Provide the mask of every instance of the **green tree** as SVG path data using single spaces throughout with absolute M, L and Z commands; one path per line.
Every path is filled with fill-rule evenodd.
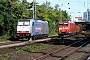
M 3 17 L 1 18 L 0 19 L 0 23 L 3 23 L 1 24 L 0 24 L 0 28 L 2 29 L 0 29 L 2 33 L 0 33 L 0 35 L 4 36 L 8 38 L 11 36 L 13 36 L 15 32 L 17 21 L 17 19 L 21 18 L 22 12 L 22 6 L 18 4 L 20 4 L 20 1 L 18 0 L 1 0 L 3 1 L 0 0 L 0 9 L 1 7 L 0 12 L 0 17 Z
M 0 32 L 1 30 L 0 35 L 5 37 L 8 38 L 15 36 L 16 27 L 18 19 L 24 18 L 27 17 L 31 17 L 32 19 L 33 15 L 33 12 L 30 8 L 34 7 L 33 6 L 33 2 L 27 2 L 27 0 L 0 0 Z M 57 27 L 58 23 L 60 20 L 60 11 L 58 10 L 59 6 L 60 5 L 56 4 L 55 7 L 52 7 L 50 2 L 46 1 L 48 2 L 41 4 L 43 5 L 38 5 L 38 2 L 36 2 L 36 15 L 37 19 L 41 19 L 45 20 L 49 22 L 49 29 L 50 33 L 56 33 L 57 31 Z M 62 13 L 62 18 L 63 20 L 66 19 L 68 20 L 70 17 L 69 17 L 67 12 L 62 10 L 61 9 Z

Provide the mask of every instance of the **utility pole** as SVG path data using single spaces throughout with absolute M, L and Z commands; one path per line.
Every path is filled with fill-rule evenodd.
M 46 10 L 48 8 L 47 3 L 48 5 L 48 1 L 46 0 Z
M 33 0 L 33 19 L 36 19 L 36 0 Z
M 61 8 L 59 9 L 60 13 L 60 20 L 62 23 L 62 12 Z
M 60 10 L 60 20 L 62 23 L 62 9 L 61 8 L 63 4 L 60 4 L 60 0 L 59 1 L 60 7 L 59 12 Z
M 89 20 L 88 17 L 88 0 L 87 3 L 87 22 Z
M 36 0 L 35 1 L 35 20 L 36 18 Z
M 34 18 L 34 0 L 33 1 L 33 20 Z

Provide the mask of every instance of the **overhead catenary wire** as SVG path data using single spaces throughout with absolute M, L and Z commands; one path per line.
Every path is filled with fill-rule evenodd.
M 85 7 L 85 5 L 79 0 L 78 1 Z
M 89 4 L 90 4 L 90 2 L 89 2 L 86 0 Z

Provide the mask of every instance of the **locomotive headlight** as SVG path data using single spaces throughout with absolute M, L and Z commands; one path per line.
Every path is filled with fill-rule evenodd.
M 18 34 L 20 31 L 17 31 Z
M 59 28 L 60 31 L 62 28 Z
M 64 28 L 67 29 L 69 28 Z

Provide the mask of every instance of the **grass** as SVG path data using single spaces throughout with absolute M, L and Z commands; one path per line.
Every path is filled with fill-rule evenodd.
M 5 39 L 4 38 L 4 37 L 0 36 L 0 42 L 7 41 L 9 40 Z
M 36 52 L 45 48 L 47 46 L 45 44 L 41 44 L 39 45 L 34 45 L 22 47 L 15 48 L 14 52 L 12 52 L 4 54 L 0 54 L 0 60 L 4 59 L 5 60 L 9 60 L 11 58 L 16 57 L 22 54 L 28 54 L 30 52 Z
M 55 33 L 50 33 L 49 36 L 57 36 L 59 34 Z
M 88 49 L 84 51 L 86 52 L 84 53 L 88 53 L 89 51 L 89 49 Z
M 79 36 L 74 36 L 74 38 L 78 40 L 79 38 Z
M 2 60 L 2 55 L 0 55 L 0 60 Z
M 85 31 L 88 32 L 90 32 L 90 30 Z
M 64 56 L 59 60 L 65 60 L 66 58 L 66 56 Z
M 21 48 L 17 48 L 14 50 L 22 52 L 23 51 L 33 52 L 41 50 L 46 47 L 44 46 L 46 45 L 42 44 L 40 45 L 38 47 L 38 45 L 26 46 Z
M 77 58 L 73 58 L 72 60 L 77 60 L 83 56 L 84 56 L 86 52 L 87 54 L 90 50 L 90 49 L 86 49 L 85 51 L 80 54 L 79 54 Z M 64 56 L 60 59 L 63 60 L 67 59 L 66 58 L 66 56 Z
M 77 58 L 73 58 L 73 60 L 77 60 L 83 56 L 84 55 L 86 54 L 84 53 L 88 53 L 90 49 L 88 49 L 86 50 L 80 54 Z
M 85 53 L 81 53 L 77 58 L 73 58 L 73 60 L 77 60 L 82 57 Z

